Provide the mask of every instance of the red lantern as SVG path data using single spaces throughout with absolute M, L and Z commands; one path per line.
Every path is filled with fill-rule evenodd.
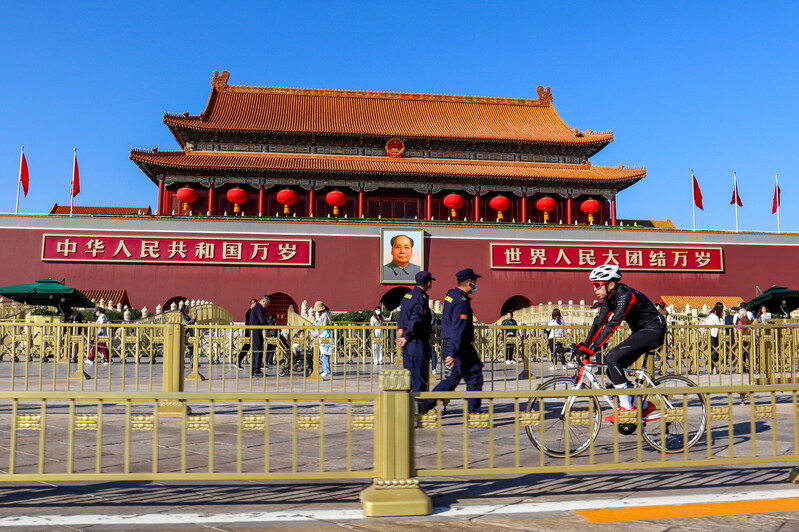
M 326 196 L 326 202 L 330 205 L 334 207 L 334 216 L 338 216 L 339 212 L 339 208 L 345 205 L 347 201 L 347 196 L 342 192 L 338 190 L 330 191 Z
M 247 198 L 247 192 L 239 187 L 235 187 L 227 192 L 226 196 L 228 201 L 234 204 L 234 213 L 238 213 L 242 210 L 240 206 L 246 202 Z
M 546 223 L 549 219 L 549 213 L 555 210 L 556 206 L 556 200 L 548 196 L 546 196 L 539 199 L 536 203 L 536 209 L 544 213 L 544 222 Z
M 498 221 L 503 219 L 503 211 L 504 211 L 510 208 L 511 204 L 510 200 L 506 197 L 502 195 L 498 195 L 492 199 L 489 204 L 491 208 L 498 212 L 497 217 Z
M 290 206 L 294 205 L 297 201 L 298 197 L 296 192 L 290 189 L 284 189 L 277 193 L 276 198 L 278 202 L 284 206 L 284 214 L 288 215 L 290 212 Z
M 198 198 L 198 193 L 192 188 L 188 185 L 186 185 L 178 190 L 176 195 L 178 199 L 183 205 L 183 210 L 188 211 L 191 209 L 190 204 L 195 202 Z
M 455 218 L 457 215 L 456 211 L 464 205 L 464 200 L 458 193 L 452 193 L 444 197 L 443 201 L 443 205 L 451 210 L 451 217 Z
M 592 198 L 587 199 L 581 205 L 581 211 L 588 215 L 588 219 L 589 223 L 593 223 L 594 219 L 593 215 L 600 211 L 601 206 L 600 202 Z

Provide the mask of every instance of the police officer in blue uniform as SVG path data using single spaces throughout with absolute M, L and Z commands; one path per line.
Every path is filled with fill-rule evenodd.
M 403 367 L 411 372 L 411 392 L 426 392 L 428 388 L 430 356 L 430 337 L 432 326 L 432 313 L 429 307 L 428 293 L 435 278 L 427 271 L 420 271 L 415 276 L 416 286 L 404 296 L 401 303 L 396 342 L 403 351 Z
M 445 357 L 444 364 L 450 371 L 448 376 L 435 387 L 432 391 L 453 391 L 462 379 L 465 383 L 467 391 L 482 391 L 483 381 L 482 370 L 483 366 L 473 345 L 474 335 L 473 314 L 470 295 L 477 290 L 477 280 L 482 277 L 469 268 L 457 272 L 456 277 L 458 283 L 457 287 L 449 290 L 444 301 L 441 326 L 443 352 Z M 480 413 L 481 399 L 468 399 L 468 413 Z M 424 413 L 435 407 L 436 400 L 429 399 L 422 402 L 419 411 Z

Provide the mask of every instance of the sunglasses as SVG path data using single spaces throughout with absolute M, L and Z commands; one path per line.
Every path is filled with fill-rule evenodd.
M 592 284 L 595 289 L 605 286 L 608 283 L 602 282 L 593 282 Z

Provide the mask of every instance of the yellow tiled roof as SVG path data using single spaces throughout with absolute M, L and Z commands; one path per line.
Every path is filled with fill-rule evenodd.
M 550 91 L 539 86 L 537 99 L 520 99 L 378 92 L 232 86 L 227 85 L 228 72 L 215 76 L 206 109 L 199 115 L 165 115 L 164 122 L 171 127 L 203 130 L 354 135 L 414 138 L 444 138 L 568 144 L 607 144 L 613 140 L 613 133 L 580 132 L 566 124 L 554 108 Z

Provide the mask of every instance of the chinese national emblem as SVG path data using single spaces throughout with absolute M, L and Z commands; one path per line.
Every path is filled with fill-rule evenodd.
M 405 145 L 403 141 L 399 138 L 394 137 L 388 140 L 385 145 L 385 148 L 387 156 L 393 158 L 398 158 L 402 157 L 405 150 Z

